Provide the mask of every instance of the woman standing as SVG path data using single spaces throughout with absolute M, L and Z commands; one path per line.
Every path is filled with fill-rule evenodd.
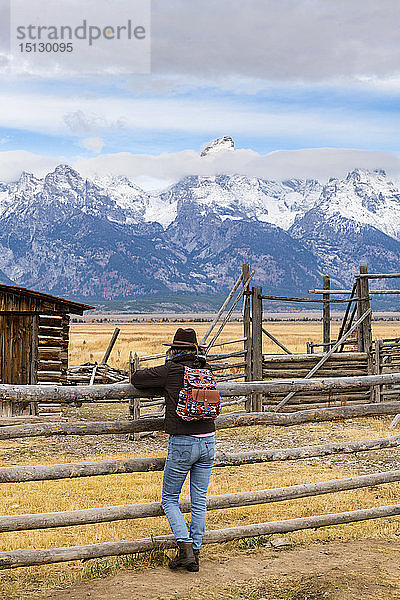
M 196 333 L 193 329 L 185 329 L 179 328 L 176 332 L 167 352 L 165 365 L 136 371 L 133 376 L 133 385 L 139 389 L 153 390 L 165 396 L 165 431 L 169 434 L 168 453 L 164 470 L 162 493 L 162 506 L 178 545 L 177 555 L 170 563 L 170 569 L 185 568 L 189 571 L 199 571 L 199 554 L 206 523 L 206 495 L 215 456 L 215 424 L 212 418 L 187 421 L 178 416 L 176 411 L 180 392 L 184 386 L 185 367 L 196 369 L 210 369 L 205 357 L 199 354 Z M 183 484 L 189 472 L 190 475 L 191 523 L 189 532 L 179 506 L 179 498 Z

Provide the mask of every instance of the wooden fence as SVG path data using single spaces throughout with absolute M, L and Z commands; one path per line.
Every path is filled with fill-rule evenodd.
M 365 386 L 354 389 L 350 388 L 328 389 L 325 393 L 319 390 L 297 393 L 284 408 L 290 411 L 304 407 L 318 407 L 336 405 L 344 405 L 366 403 L 370 402 L 370 386 Z M 277 356 L 263 355 L 262 366 L 263 379 L 270 380 L 278 380 L 282 378 L 298 378 L 306 376 L 310 371 L 320 361 L 324 354 L 319 353 L 311 354 L 283 355 Z M 318 377 L 331 377 L 338 373 L 344 376 L 359 376 L 368 375 L 368 353 L 360 352 L 333 353 L 328 360 L 321 366 L 317 373 Z M 268 398 L 263 402 L 265 410 L 274 410 L 276 406 L 276 401 L 280 401 L 285 396 L 284 392 L 275 396 L 273 405 Z
M 269 489 L 212 496 L 208 498 L 208 510 L 263 504 L 385 484 L 400 481 L 400 469 L 368 475 Z M 22 549 L 0 553 L 0 569 L 143 552 L 157 548 L 170 548 L 176 546 L 172 534 L 147 538 L 108 542 L 71 547 L 40 549 Z M 151 457 L 50 465 L 7 467 L 0 468 L 0 482 L 9 484 L 30 481 L 41 481 L 147 471 L 163 469 L 165 457 Z M 158 516 L 163 514 L 159 502 L 50 513 L 18 515 L 0 517 L 0 532 L 7 532 L 70 526 Z M 205 534 L 204 543 L 214 543 L 243 538 L 400 515 L 400 504 L 255 524 L 210 531 Z M 400 401 L 298 411 L 290 413 L 229 413 L 219 416 L 216 422 L 217 428 L 264 424 L 285 425 L 376 415 L 391 415 L 400 413 Z M 400 372 L 382 375 L 240 383 L 226 382 L 218 384 L 223 396 L 243 396 L 247 394 L 273 395 L 277 393 L 309 390 L 354 389 L 367 386 L 400 384 Z M 292 448 L 275 448 L 232 455 L 220 453 L 216 458 L 216 467 L 273 461 L 290 460 L 344 453 L 400 447 L 400 435 L 385 438 Z M 110 399 L 128 400 L 143 393 L 129 384 L 115 384 L 107 386 L 86 386 L 82 389 L 70 387 L 12 386 L 0 385 L 0 397 L 8 400 L 29 401 L 39 395 L 48 402 L 72 403 L 79 395 L 82 402 L 104 402 Z M 14 439 L 34 436 L 106 434 L 158 430 L 163 429 L 163 419 L 158 417 L 133 421 L 88 423 L 33 424 L 0 427 L 0 439 Z M 188 512 L 190 508 L 189 500 L 182 500 L 182 511 Z
M 335 290 L 330 288 L 330 280 L 328 276 L 323 277 L 323 289 L 309 291 L 312 293 L 321 294 L 323 298 L 307 298 L 268 296 L 264 294 L 261 287 L 253 287 L 251 293 L 251 315 L 243 316 L 245 329 L 250 330 L 251 345 L 247 357 L 249 375 L 246 380 L 272 379 L 328 376 L 336 370 L 345 375 L 368 375 L 393 372 L 400 370 L 400 338 L 388 340 L 372 340 L 372 311 L 370 307 L 370 294 L 399 294 L 400 290 L 370 290 L 369 281 L 390 278 L 399 278 L 400 274 L 368 274 L 366 266 L 360 266 L 360 273 L 356 275 L 354 284 L 350 290 Z M 322 326 L 323 340 L 321 344 L 307 343 L 307 354 L 295 354 L 283 343 L 268 332 L 263 321 L 263 300 L 296 303 L 319 303 L 322 308 Z M 342 389 L 338 392 L 330 390 L 326 393 L 292 393 L 277 398 L 277 403 L 274 407 L 270 402 L 263 402 L 261 394 L 253 394 L 246 406 L 248 410 L 259 411 L 267 409 L 291 411 L 303 407 L 311 406 L 317 408 L 325 406 L 384 401 L 400 397 L 400 388 L 397 384 L 348 390 Z M 336 341 L 331 340 L 331 303 L 344 303 L 346 306 Z M 263 335 L 269 337 L 285 354 L 263 354 Z M 336 299 L 336 294 L 349 295 L 344 299 Z M 322 347 L 323 353 L 315 353 L 316 347 Z
M 250 288 L 250 282 L 255 273 L 245 264 L 239 277 L 206 332 L 201 341 L 218 382 L 276 380 L 283 378 L 312 378 L 330 376 L 338 371 L 345 376 L 358 376 L 390 373 L 400 370 L 400 339 L 372 341 L 372 312 L 369 304 L 370 294 L 386 294 L 387 290 L 369 290 L 369 279 L 378 278 L 378 275 L 369 276 L 365 267 L 360 267 L 360 274 L 356 276 L 354 286 L 349 290 L 335 290 L 330 288 L 330 280 L 328 276 L 323 277 L 323 290 L 310 290 L 310 293 L 322 294 L 322 298 L 304 298 L 264 296 L 262 288 L 257 286 Z M 386 401 L 400 397 L 400 385 L 391 384 L 382 386 L 361 386 L 357 389 L 311 390 L 277 394 L 272 400 L 257 392 L 235 400 L 229 399 L 224 402 L 224 406 L 242 406 L 249 412 L 260 412 L 264 410 L 283 410 L 288 413 L 294 410 L 358 404 Z M 319 344 L 307 342 L 307 353 L 294 353 L 267 329 L 267 324 L 263 322 L 263 302 L 267 299 L 282 302 L 319 303 L 322 307 L 323 342 Z M 142 401 L 140 396 L 134 394 L 129 401 L 129 414 L 132 419 L 148 418 L 148 408 L 158 416 L 162 416 L 164 408 L 164 398 L 154 398 L 152 402 Z M 234 309 L 242 299 L 243 337 L 236 339 L 219 342 L 218 337 L 231 317 Z M 82 376 L 82 367 L 77 367 L 77 373 L 71 373 L 68 383 L 100 383 L 100 366 L 89 365 L 87 373 Z M 333 302 L 344 303 L 346 307 L 336 341 L 331 339 L 331 320 L 330 307 Z M 164 353 L 141 357 L 136 353 L 131 355 L 130 372 L 166 358 Z M 265 337 L 274 343 L 279 354 L 266 354 L 263 350 L 263 341 Z M 336 300 L 335 294 L 349 294 L 349 298 Z M 316 347 L 322 347 L 323 352 L 315 353 Z M 389 293 L 400 293 L 392 289 Z M 229 345 L 237 345 L 230 350 Z M 389 277 L 398 277 L 395 273 Z

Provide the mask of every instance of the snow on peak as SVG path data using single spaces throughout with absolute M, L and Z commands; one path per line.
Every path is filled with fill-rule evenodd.
M 357 168 L 347 174 L 346 181 L 360 182 L 368 184 L 372 182 L 380 181 L 380 182 L 384 181 L 387 177 L 385 170 L 381 169 L 372 170 L 362 169 Z
M 265 180 L 254 177 L 250 178 L 242 175 L 218 175 L 209 177 L 201 177 L 197 176 L 187 177 L 175 184 L 159 196 L 159 203 L 163 210 L 163 225 L 168 224 L 174 220 L 179 205 L 188 202 L 192 202 L 206 210 L 210 210 L 223 219 L 230 218 L 235 220 L 256 218 L 261 221 L 279 226 L 284 229 L 288 229 L 293 223 L 297 216 L 301 216 L 317 203 L 322 187 L 318 182 L 312 181 L 307 182 L 292 180 L 288 182 L 282 182 Z M 161 223 L 154 210 L 151 216 Z
M 201 154 L 202 157 L 214 154 L 222 151 L 233 150 L 234 148 L 234 141 L 232 137 L 228 136 L 223 136 L 225 137 L 218 138 L 212 141 L 205 146 L 202 151 Z
M 93 180 L 96 186 L 102 189 L 105 194 L 124 212 L 127 223 L 136 223 L 142 221 L 147 207 L 149 203 L 149 195 L 126 176 L 111 175 L 107 176 L 98 177 Z
M 0 216 L 15 212 L 27 216 L 31 211 L 34 216 L 39 209 L 47 216 L 80 212 L 100 216 L 110 221 L 128 225 L 146 222 L 157 222 L 165 228 L 173 222 L 179 211 L 180 206 L 187 202 L 195 204 L 202 210 L 209 211 L 223 219 L 254 219 L 276 225 L 287 230 L 311 209 L 317 209 L 323 219 L 343 217 L 361 225 L 370 225 L 392 237 L 400 240 L 400 181 L 391 181 L 383 170 L 369 170 L 355 169 L 342 179 L 331 179 L 324 187 L 316 180 L 289 179 L 282 181 L 276 181 L 240 175 L 217 175 L 210 177 L 188 176 L 161 192 L 147 193 L 127 176 L 101 176 L 88 180 L 68 165 L 59 165 L 41 180 L 30 173 L 24 172 L 16 182 L 9 184 L 0 184 Z M 234 143 L 231 137 L 225 136 L 210 143 L 202 152 L 203 156 L 224 150 L 233 150 Z
M 397 239 L 400 237 L 400 191 L 398 186 L 389 179 L 384 170 L 367 170 L 355 169 L 342 180 L 332 179 L 324 186 L 319 207 L 326 217 L 339 216 L 355 221 L 363 225 L 370 225 Z
M 22 171 L 22 172 L 18 181 L 21 183 L 27 182 L 35 179 L 34 175 L 31 173 L 27 171 Z
M 31 173 L 23 171 L 20 177 L 16 183 L 9 184 L 8 188 L 13 191 L 19 196 L 26 194 L 34 193 L 42 184 L 42 180 L 38 179 Z
M 61 164 L 57 165 L 54 171 L 57 175 L 71 175 L 75 177 L 80 177 L 79 173 L 69 165 L 67 164 Z

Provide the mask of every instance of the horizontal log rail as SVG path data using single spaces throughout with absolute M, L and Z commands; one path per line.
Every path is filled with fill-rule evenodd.
M 263 353 L 263 358 L 269 360 L 280 362 L 295 362 L 299 361 L 308 363 L 322 357 L 325 354 L 322 352 L 312 354 L 294 353 L 290 355 Z M 337 361 L 345 363 L 348 361 L 360 361 L 367 360 L 368 356 L 367 352 L 356 351 L 350 352 L 335 353 L 330 357 L 330 361 Z
M 380 295 L 378 294 L 385 295 L 400 294 L 400 290 L 369 290 L 368 293 L 370 296 L 373 295 Z M 336 290 L 329 288 L 329 294 L 351 294 L 353 290 Z M 326 290 L 321 290 L 317 289 L 315 290 L 309 290 L 309 293 L 320 294 L 326 294 Z
M 248 363 L 244 362 L 236 362 L 232 363 L 225 363 L 213 365 L 209 365 L 212 367 L 213 372 L 224 370 L 227 370 L 235 368 L 243 368 Z
M 377 274 L 359 273 L 361 274 L 356 274 L 355 277 L 357 279 L 361 279 L 365 278 L 370 279 L 374 279 L 395 278 L 400 278 L 400 274 L 393 273 L 391 274 Z
M 150 394 L 142 390 L 140 392 L 130 384 L 115 384 L 71 386 L 49 385 L 22 385 L 0 384 L 0 401 L 31 402 L 59 403 L 70 404 L 76 402 L 92 402 L 108 400 L 128 400 L 133 397 L 151 397 L 156 394 Z
M 22 385 L 0 384 L 0 401 L 60 403 L 70 404 L 76 402 L 93 402 L 107 400 L 127 400 L 134 397 L 154 397 L 158 392 L 137 389 L 131 384 L 121 384 L 117 383 L 106 385 L 78 386 L 40 385 Z M 305 379 L 298 378 L 269 381 L 263 381 L 220 383 L 217 386 L 223 396 L 238 396 L 259 393 L 270 395 L 275 393 L 308 390 L 331 390 L 345 388 L 358 388 L 373 385 L 387 385 L 400 383 L 400 372 L 387 374 Z
M 305 410 L 282 414 L 273 412 L 251 413 L 228 413 L 221 415 L 215 420 L 216 428 L 220 429 L 237 427 L 262 425 L 291 426 L 311 422 L 319 422 L 341 420 L 362 417 L 391 415 L 400 413 L 400 401 L 378 403 Z M 0 440 L 35 437 L 49 437 L 55 435 L 94 435 L 135 433 L 151 431 L 161 431 L 164 427 L 164 420 L 161 416 L 136 420 L 118 421 L 50 423 L 10 426 L 0 427 Z
M 301 365 L 294 367 L 289 365 L 284 367 L 275 368 L 275 364 L 271 366 L 263 365 L 263 377 L 267 380 L 280 380 L 284 376 L 289 379 L 290 375 L 294 378 L 299 378 L 308 373 L 311 365 Z M 367 375 L 366 371 L 368 366 L 364 366 L 355 364 L 350 367 L 348 367 L 343 375 L 347 377 L 354 377 Z M 342 370 L 340 366 L 335 368 L 334 366 L 323 366 L 320 370 L 320 377 L 328 378 L 333 377 L 337 374 L 338 369 Z M 369 387 L 368 385 L 359 387 Z M 398 368 L 397 370 L 392 372 L 398 372 Z
M 226 359 L 231 358 L 245 356 L 247 352 L 246 350 L 240 350 L 242 351 L 237 351 L 224 354 L 218 354 L 210 355 L 210 353 L 207 357 L 207 361 L 210 363 L 213 363 L 213 361 L 217 361 Z
M 135 458 L 111 459 L 99 461 L 55 464 L 51 465 L 39 465 L 4 467 L 0 467 L 0 483 L 18 483 L 32 481 L 44 481 L 102 475 L 112 475 L 137 472 L 156 471 L 164 470 L 165 457 L 155 457 Z M 260 451 L 252 451 L 234 454 L 217 453 L 214 467 L 221 467 L 309 458 L 328 456 L 341 453 L 352 453 L 382 449 L 400 447 L 400 435 L 383 438 L 370 439 L 359 441 L 343 442 L 288 448 L 270 448 Z
M 281 392 L 302 391 L 334 390 L 344 388 L 349 388 L 356 389 L 372 385 L 388 385 L 400 382 L 400 373 L 390 373 L 392 374 L 372 375 L 364 375 L 345 377 L 332 377 L 305 379 L 298 378 L 269 381 L 258 381 L 238 383 L 227 383 L 218 385 L 222 395 L 236 395 L 240 389 L 242 395 L 253 393 L 261 393 L 266 396 Z
M 43 549 L 31 549 L 0 552 L 0 569 L 8 569 L 12 568 L 78 560 L 86 560 L 110 556 L 116 556 L 150 551 L 156 548 L 166 549 L 177 547 L 173 535 L 163 535 L 141 539 L 117 541 L 78 546 Z M 400 504 L 344 512 L 304 517 L 272 522 L 261 523 L 208 531 L 203 538 L 203 544 L 226 542 L 238 539 L 278 533 L 287 533 L 293 531 L 357 522 L 366 520 L 400 515 Z
M 207 497 L 207 510 L 213 510 L 256 505 L 302 498 L 390 483 L 400 481 L 400 470 L 390 471 L 346 478 L 253 491 L 216 495 Z M 0 516 L 0 532 L 10 532 L 72 526 L 160 516 L 165 515 L 160 502 L 152 502 L 126 505 L 47 513 Z M 179 503 L 182 512 L 187 513 L 191 510 L 190 499 L 182 499 Z
M 369 299 L 368 297 L 362 298 L 339 299 L 331 300 L 325 300 L 317 298 L 305 298 L 277 296 L 262 295 L 262 300 L 276 300 L 284 302 L 287 301 L 287 302 L 310 303 L 319 303 L 326 302 L 330 304 L 335 303 L 346 303 L 355 302 L 359 300 L 365 300 Z
M 300 410 L 323 408 L 327 406 L 341 406 L 344 404 L 340 400 L 334 399 L 330 403 L 324 402 L 313 402 L 307 401 L 307 403 L 302 403 L 296 404 L 295 409 Z M 366 397 L 362 399 L 358 399 L 350 401 L 346 401 L 346 406 L 349 406 L 357 404 L 364 404 L 369 402 L 369 398 Z M 263 404 L 266 411 L 274 411 L 275 405 L 273 404 Z M 293 408 L 292 403 L 283 408 L 283 412 L 291 412 Z

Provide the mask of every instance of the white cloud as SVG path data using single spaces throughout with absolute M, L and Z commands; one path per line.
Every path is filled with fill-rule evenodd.
M 187 175 L 209 176 L 219 174 L 238 174 L 270 179 L 301 178 L 314 178 L 325 180 L 330 177 L 342 177 L 355 168 L 368 169 L 384 169 L 393 174 L 400 172 L 400 158 L 390 152 L 377 152 L 348 149 L 325 149 L 306 149 L 291 151 L 279 151 L 261 155 L 251 150 L 239 150 L 222 152 L 208 157 L 200 157 L 198 153 L 189 150 L 181 152 L 164 154 L 157 156 L 122 153 L 103 155 L 90 159 L 81 159 L 76 162 L 77 168 L 89 176 L 106 172 L 134 177 L 148 177 L 164 180 L 176 180 Z
M 74 133 L 90 132 L 110 130 L 121 130 L 126 127 L 126 123 L 122 118 L 110 121 L 105 118 L 104 116 L 94 113 L 89 114 L 79 109 L 73 112 L 65 114 L 63 118 L 65 124 L 70 131 Z
M 16 150 L 14 151 L 6 151 L 0 152 L 0 181 L 4 182 L 15 181 L 20 175 L 24 171 L 32 172 L 39 177 L 42 177 L 51 170 L 55 168 L 60 162 L 64 162 L 63 157 L 52 157 L 44 156 L 21 150 Z
M 360 77 L 384 78 L 400 72 L 400 49 L 399 38 L 400 4 L 398 0 L 262 0 L 201 0 L 152 0 L 152 75 L 166 75 L 186 83 L 189 78 L 212 81 L 218 86 L 231 77 L 236 80 L 241 77 L 265 81 L 325 81 L 335 79 L 347 80 Z M 119 69 L 126 71 L 132 63 L 131 52 L 121 53 L 114 62 L 108 65 L 109 73 Z M 82 74 L 82 64 L 77 59 L 72 67 L 78 75 Z M 81 15 L 82 1 L 70 0 L 69 5 L 78 4 L 77 15 Z M 69 11 L 60 5 L 60 18 L 66 20 Z M 63 77 L 66 71 L 53 72 L 54 77 Z M 113 1 L 108 6 L 111 14 L 115 11 Z M 103 66 L 101 57 L 98 62 L 99 68 Z
M 80 144 L 82 147 L 97 154 L 100 153 L 103 148 L 105 144 L 105 140 L 99 137 L 89 137 L 91 138 L 86 138 L 81 141 Z
M 59 78 L 69 74 L 97 74 L 150 73 L 150 0 L 84 0 L 17 0 L 8 1 L 10 8 L 10 17 L 6 19 L 4 29 L 10 24 L 11 59 L 9 68 L 17 75 L 34 75 Z M 70 50 L 21 52 L 20 45 L 28 42 L 50 44 L 70 44 Z M 139 36 L 135 33 L 137 27 L 142 27 Z
M 138 183 L 151 182 L 147 187 L 157 188 L 165 182 L 175 181 L 187 175 L 211 176 L 217 174 L 238 174 L 269 179 L 304 178 L 314 178 L 324 181 L 330 177 L 342 177 L 355 168 L 368 169 L 385 169 L 390 175 L 398 175 L 400 171 L 400 158 L 393 153 L 385 152 L 376 152 L 348 149 L 322 148 L 324 149 L 307 149 L 292 151 L 279 151 L 261 155 L 251 150 L 242 150 L 228 151 L 204 157 L 191 150 L 154 156 L 127 153 L 103 154 L 89 159 L 80 157 L 70 163 L 84 176 L 89 177 L 107 174 L 124 175 L 134 178 Z M 8 181 L 15 180 L 23 170 L 31 171 L 40 176 L 61 162 L 65 162 L 65 157 L 52 158 L 21 151 L 0 152 L 0 181 Z
M 231 76 L 278 81 L 323 81 L 373 75 L 381 77 L 400 72 L 400 49 L 398 27 L 400 16 L 400 5 L 398 0 L 328 0 L 217 0 L 168 0 L 153 0 L 152 30 L 153 34 L 153 73 L 162 74 L 167 73 L 209 78 L 217 83 Z

